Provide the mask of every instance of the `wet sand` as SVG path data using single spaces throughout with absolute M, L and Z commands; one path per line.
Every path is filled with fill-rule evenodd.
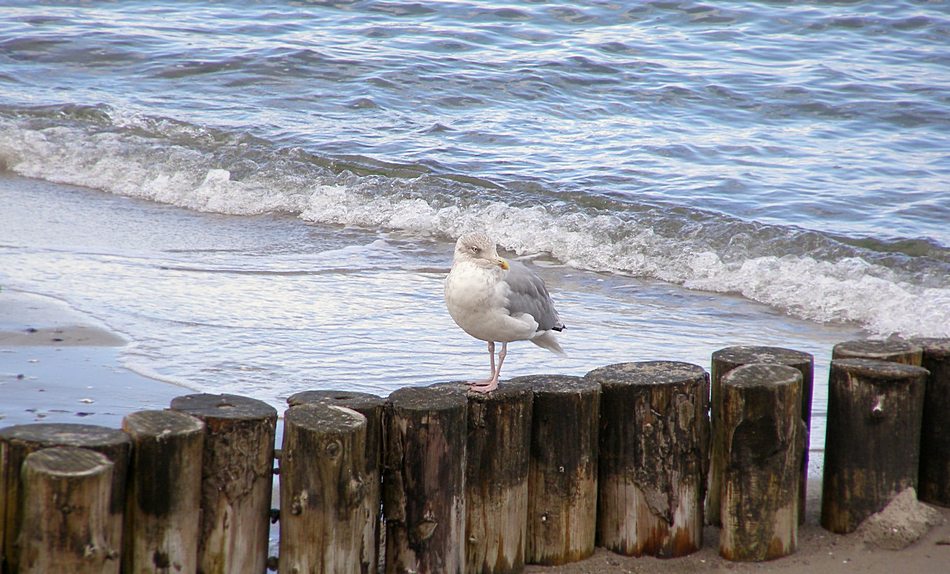
M 118 428 L 124 415 L 138 410 L 166 408 L 174 397 L 192 392 L 188 389 L 140 375 L 122 366 L 119 359 L 121 347 L 128 343 L 125 339 L 60 301 L 49 297 L 4 289 L 0 293 L 0 418 L 0 426 L 40 422 L 96 424 Z

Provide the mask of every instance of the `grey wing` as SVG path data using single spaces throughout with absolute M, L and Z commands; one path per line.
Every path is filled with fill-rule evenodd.
M 562 330 L 564 326 L 561 321 L 542 279 L 521 262 L 509 261 L 510 268 L 505 278 L 510 290 L 507 309 L 511 315 L 526 313 L 533 317 L 539 324 L 539 330 Z

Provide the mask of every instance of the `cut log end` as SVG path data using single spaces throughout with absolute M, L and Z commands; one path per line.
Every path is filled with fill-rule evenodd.
M 712 356 L 713 361 L 738 366 L 755 363 L 780 364 L 791 366 L 799 364 L 813 364 L 814 358 L 812 354 L 787 348 L 764 346 L 734 346 L 715 351 Z
M 128 444 L 129 439 L 123 432 L 116 429 L 95 425 L 64 423 L 37 423 L 33 424 L 16 425 L 0 429 L 0 441 L 11 442 L 31 443 L 35 445 L 52 446 L 73 446 L 89 448 L 94 450 L 100 447 L 107 447 L 118 444 Z
M 768 389 L 786 386 L 800 386 L 802 377 L 800 372 L 795 369 L 780 364 L 750 364 L 726 374 L 723 383 L 738 388 L 753 389 L 757 388 Z
M 51 447 L 34 452 L 27 456 L 24 464 L 29 471 L 53 478 L 79 478 L 97 475 L 113 467 L 109 459 L 100 453 L 83 448 L 73 447 Z
M 204 425 L 201 420 L 181 412 L 169 410 L 147 410 L 132 413 L 123 418 L 122 429 L 131 436 L 154 437 L 155 440 L 160 440 L 164 437 L 174 436 L 178 437 L 189 436 L 202 433 L 204 429 Z
M 263 401 L 242 396 L 229 394 L 193 394 L 174 398 L 171 403 L 171 409 L 191 414 L 203 419 L 260 419 L 277 418 L 277 410 Z
M 590 371 L 585 378 L 596 382 L 604 386 L 613 385 L 659 385 L 680 384 L 698 380 L 705 380 L 706 372 L 702 367 L 690 363 L 670 361 L 648 361 L 613 364 Z
M 428 411 L 432 412 L 458 409 L 462 405 L 467 403 L 466 392 L 459 386 L 450 384 L 427 387 L 405 387 L 392 392 L 387 399 L 392 408 L 416 411 Z
M 832 351 L 832 359 L 870 359 L 900 363 L 917 366 L 921 365 L 922 350 L 920 346 L 909 341 L 898 339 L 874 340 L 866 339 L 842 342 L 835 345 Z
M 831 363 L 831 369 L 880 383 L 885 384 L 904 384 L 910 381 L 925 380 L 928 375 L 927 370 L 917 366 L 895 362 L 864 358 L 848 358 L 844 359 L 834 359 Z
M 320 390 L 309 390 L 293 394 L 286 400 L 289 406 L 318 403 L 333 404 L 350 408 L 362 413 L 366 408 L 377 408 L 386 402 L 382 397 L 368 393 L 348 391 Z
M 351 409 L 334 405 L 317 403 L 310 403 L 292 407 L 286 411 L 284 417 L 285 425 L 293 425 L 314 433 L 349 432 L 354 432 L 361 427 L 366 426 L 368 420 L 360 413 Z

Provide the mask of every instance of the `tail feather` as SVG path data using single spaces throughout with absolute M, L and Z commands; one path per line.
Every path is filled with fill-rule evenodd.
M 561 356 L 566 357 L 567 355 L 558 343 L 557 339 L 551 331 L 543 331 L 543 332 L 529 341 L 541 347 L 549 350 Z

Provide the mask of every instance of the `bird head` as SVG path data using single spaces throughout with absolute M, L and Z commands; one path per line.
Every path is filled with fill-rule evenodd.
M 498 255 L 495 242 L 486 234 L 482 232 L 474 232 L 463 235 L 457 240 L 454 257 L 455 261 L 467 261 L 485 268 L 499 267 L 505 270 L 509 270 L 509 263 L 503 258 Z

